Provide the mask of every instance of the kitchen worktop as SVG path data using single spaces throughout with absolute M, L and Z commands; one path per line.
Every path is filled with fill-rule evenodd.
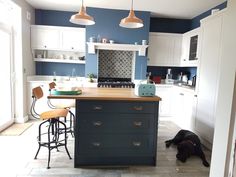
M 82 94 L 80 95 L 51 95 L 47 96 L 50 98 L 69 99 L 91 100 L 117 100 L 136 101 L 160 101 L 161 99 L 161 98 L 157 96 L 151 97 L 140 97 L 135 95 L 134 93 L 134 89 L 130 88 L 82 88 Z

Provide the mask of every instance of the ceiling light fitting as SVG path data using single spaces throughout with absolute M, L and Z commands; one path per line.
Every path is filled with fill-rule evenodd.
M 133 8 L 133 0 L 132 1 L 131 7 L 128 17 L 122 19 L 119 25 L 122 27 L 127 28 L 139 28 L 143 27 L 143 21 L 135 16 L 135 14 Z
M 82 5 L 79 12 L 78 13 L 71 16 L 70 21 L 72 23 L 80 25 L 94 25 L 95 23 L 94 18 L 89 15 L 86 13 L 86 9 L 83 4 L 83 0 L 82 1 Z

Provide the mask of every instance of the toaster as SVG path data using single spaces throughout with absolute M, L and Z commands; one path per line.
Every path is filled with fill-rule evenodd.
M 154 84 L 137 84 L 135 87 L 135 95 L 143 97 L 148 97 L 155 96 L 155 94 L 156 88 Z

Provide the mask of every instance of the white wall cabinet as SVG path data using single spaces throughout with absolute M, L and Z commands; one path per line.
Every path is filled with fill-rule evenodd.
M 201 37 L 201 32 L 200 27 L 190 31 L 183 34 L 182 48 L 181 65 L 182 66 L 196 66 L 198 65 L 200 49 Z
M 61 31 L 62 39 L 62 49 L 65 50 L 69 50 L 76 51 L 85 52 L 85 28 L 68 28 Z
M 159 116 L 164 119 L 169 119 L 172 115 L 172 101 L 173 97 L 172 95 L 173 91 L 172 93 L 173 86 L 169 85 L 156 85 L 156 95 L 160 97 L 161 97 L 162 100 L 159 103 Z
M 202 35 L 202 44 L 201 57 L 199 71 L 199 80 L 198 87 L 197 91 L 198 99 L 196 110 L 196 119 L 195 130 L 205 139 L 211 143 L 213 142 L 214 126 L 216 113 L 217 93 L 219 73 L 220 58 L 221 52 L 220 54 L 221 48 L 221 39 L 222 25 L 224 10 L 217 13 L 206 18 L 201 21 Z
M 31 28 L 31 45 L 32 49 L 51 50 L 75 51 L 81 52 L 85 52 L 85 28 L 81 28 L 63 27 L 48 26 L 38 25 L 32 25 Z
M 180 66 L 182 47 L 182 35 L 180 34 L 166 33 L 155 33 L 151 32 L 150 34 L 149 32 L 149 40 L 148 59 L 148 65 L 151 66 Z
M 52 27 L 40 26 L 32 25 L 31 28 L 31 45 L 32 49 L 42 49 L 46 50 L 53 49 L 59 49 L 60 47 L 60 30 L 57 28 Z

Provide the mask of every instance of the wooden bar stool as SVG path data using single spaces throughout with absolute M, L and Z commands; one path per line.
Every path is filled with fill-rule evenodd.
M 37 156 L 42 146 L 48 148 L 48 162 L 47 169 L 51 168 L 50 167 L 51 150 L 55 149 L 56 148 L 58 152 L 58 147 L 63 146 L 64 146 L 67 153 L 69 157 L 69 159 L 72 159 L 67 148 L 67 132 L 61 130 L 66 130 L 66 124 L 58 119 L 61 117 L 66 117 L 68 113 L 69 109 L 54 109 L 40 114 L 40 120 L 44 120 L 39 126 L 39 130 L 38 141 L 39 147 L 35 156 L 35 159 L 37 159 Z
M 69 134 L 70 132 L 73 138 L 74 134 L 74 129 L 75 121 L 75 117 L 74 113 L 69 109 L 74 108 L 75 108 L 75 103 L 74 101 L 66 102 L 64 99 L 63 102 L 58 103 L 54 103 L 54 105 L 49 98 L 47 102 L 49 107 L 53 109 L 68 109 L 69 111 L 70 116 L 69 121 L 69 126 L 67 127 L 67 131 Z M 56 87 L 56 83 L 55 82 L 51 82 L 50 84 L 49 82 L 49 91 L 51 95 L 51 90 L 55 88 Z M 65 118 L 65 122 L 67 121 Z

